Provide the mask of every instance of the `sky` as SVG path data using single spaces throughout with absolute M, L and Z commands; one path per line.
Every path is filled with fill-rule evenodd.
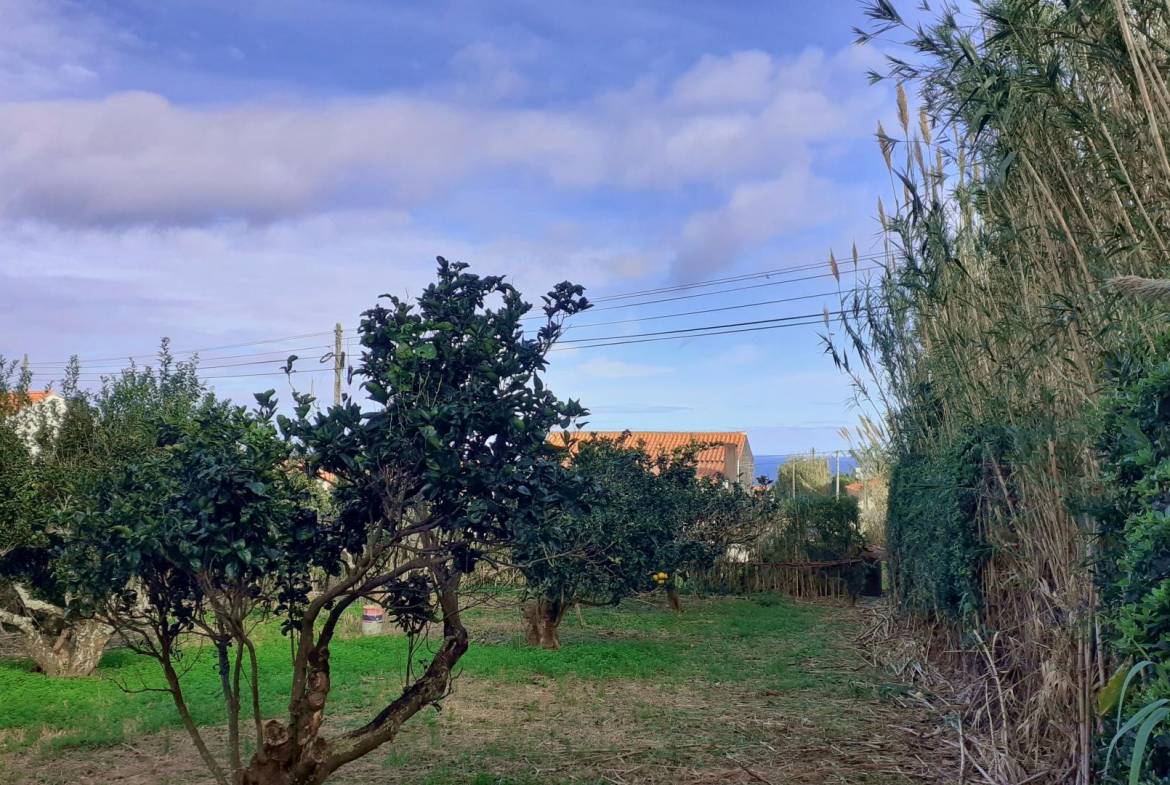
M 146 363 L 163 335 L 181 356 L 198 349 L 204 375 L 219 393 L 247 402 L 252 391 L 274 387 L 287 398 L 288 381 L 275 372 L 289 352 L 302 356 L 296 387 L 331 395 L 331 374 L 318 361 L 339 321 L 350 341 L 361 313 L 382 293 L 417 294 L 433 276 L 435 255 L 471 263 L 473 272 L 507 275 L 532 301 L 561 279 L 582 283 L 597 307 L 569 321 L 564 344 L 552 356 L 547 383 L 561 396 L 581 399 L 599 430 L 746 430 L 757 455 L 841 447 L 840 429 L 858 419 L 849 383 L 825 353 L 826 326 L 814 318 L 866 277 L 879 241 L 875 202 L 891 188 L 873 134 L 879 119 L 891 128 L 892 89 L 868 84 L 866 71 L 881 67 L 881 53 L 851 41 L 864 16 L 856 0 L 740 2 L 520 0 L 408 3 L 343 0 L 259 0 L 248 2 L 0 0 L 0 356 L 28 356 L 38 384 L 57 378 L 67 356 L 78 354 L 87 384 L 133 359 Z M 696 328 L 728 324 L 759 328 L 708 336 Z M 839 281 L 829 274 L 829 250 L 842 260 Z

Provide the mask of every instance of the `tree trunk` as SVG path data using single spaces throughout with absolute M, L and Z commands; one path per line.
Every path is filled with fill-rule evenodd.
M 531 646 L 539 645 L 546 649 L 557 651 L 560 647 L 558 631 L 559 625 L 568 606 L 560 601 L 543 599 L 537 600 L 530 600 L 521 606 L 522 612 L 527 622 L 526 639 Z
M 4 612 L 0 621 L 17 628 L 24 638 L 26 652 L 34 661 L 40 671 L 49 676 L 89 676 L 96 668 L 114 631 L 109 627 L 94 620 L 81 620 L 67 624 L 55 635 L 42 631 L 30 618 Z
M 264 723 L 261 743 L 247 766 L 234 779 L 234 785 L 320 785 L 336 770 L 395 738 L 404 723 L 423 708 L 440 700 L 449 690 L 455 665 L 468 648 L 468 635 L 460 620 L 458 600 L 458 578 L 457 574 L 440 593 L 439 600 L 443 610 L 444 639 L 424 673 L 366 725 L 329 739 L 319 735 L 329 690 L 329 653 L 327 645 L 317 646 L 308 657 L 308 676 L 301 695 L 290 703 L 289 725 L 272 719 Z
M 309 671 L 304 694 L 291 709 L 292 724 L 288 725 L 276 720 L 270 720 L 263 724 L 263 742 L 254 754 L 249 766 L 238 777 L 239 785 L 308 785 L 322 781 L 330 773 L 322 768 L 330 751 L 328 742 L 319 735 L 330 685 L 329 666 L 329 649 L 318 646 L 309 656 Z

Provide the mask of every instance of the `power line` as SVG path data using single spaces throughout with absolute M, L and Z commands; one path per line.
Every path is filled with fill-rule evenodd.
M 761 331 L 785 327 L 793 327 L 842 322 L 845 310 L 827 311 L 820 313 L 810 313 L 765 319 L 709 325 L 671 330 L 564 340 L 559 341 L 552 351 L 595 348 L 687 338 Z M 206 379 L 243 378 L 261 376 L 283 375 L 285 371 L 281 368 L 277 370 L 253 373 L 223 374 L 200 377 Z M 258 361 L 211 366 L 207 366 L 202 369 L 242 367 L 280 362 L 279 358 Z M 79 378 L 89 381 L 100 379 L 104 376 L 116 375 L 115 371 L 110 374 L 80 374 Z M 316 373 L 331 369 L 317 369 L 299 370 L 293 369 L 293 373 Z M 349 338 L 345 342 L 352 343 L 357 339 Z
M 171 354 L 180 360 L 179 355 L 190 357 L 203 351 L 213 351 L 289 341 L 331 334 L 332 331 L 319 332 L 265 339 L 261 339 L 245 343 L 232 344 L 188 350 L 171 350 Z M 158 357 L 159 349 L 151 352 L 87 359 L 85 363 L 119 362 L 132 361 L 137 358 L 154 358 Z M 51 365 L 57 367 L 63 366 L 70 362 L 71 358 L 66 360 L 30 362 L 29 366 L 42 366 Z M 270 352 L 261 352 L 262 354 L 273 353 L 286 350 L 274 350 Z M 207 359 L 231 359 L 229 357 Z M 303 347 L 306 349 L 318 347 Z
M 199 378 L 203 379 L 229 379 L 268 376 L 281 375 L 286 375 L 284 368 L 279 370 L 268 372 L 260 372 L 241 374 L 216 375 Z M 301 370 L 294 369 L 289 373 L 292 375 L 322 373 L 334 373 L 334 368 L 329 367 L 327 368 L 321 368 Z
M 591 312 L 642 307 L 649 305 L 707 297 L 824 278 L 832 276 L 839 280 L 841 274 L 866 272 L 881 268 L 879 264 L 867 267 L 845 268 L 837 271 L 716 290 L 591 308 Z M 697 283 L 620 293 L 602 297 L 597 301 L 610 301 L 649 294 L 682 291 L 725 283 L 769 277 L 786 272 L 796 272 L 823 266 L 825 261 L 727 277 Z M 840 294 L 844 292 L 831 292 L 821 295 L 808 295 L 669 314 L 659 314 L 636 319 L 626 319 L 566 326 L 566 330 L 665 318 L 670 318 L 766 305 Z M 291 341 L 327 335 L 333 331 L 319 331 L 309 333 L 191 349 L 172 351 L 177 360 L 192 359 L 201 351 L 215 351 Z M 262 352 L 201 358 L 212 361 L 248 358 L 253 356 L 328 348 L 325 344 Z M 158 356 L 156 351 L 136 354 L 87 359 L 85 367 L 92 368 L 98 363 L 133 361 L 137 358 L 150 358 Z M 258 360 L 235 364 L 200 366 L 204 369 L 247 366 L 281 361 L 284 357 L 267 360 Z M 33 368 L 62 367 L 70 361 L 37 361 L 28 363 Z M 881 257 L 880 253 L 856 258 L 867 261 Z M 526 320 L 544 318 L 539 315 L 522 317 Z M 108 366 L 116 371 L 120 367 Z
M 713 296 L 724 294 L 750 290 L 830 277 L 837 277 L 849 273 L 858 273 L 881 269 L 880 264 L 869 267 L 863 267 L 856 270 L 840 270 L 838 276 L 831 272 L 776 281 L 772 281 L 710 292 L 705 292 L 648 300 L 635 303 L 630 303 L 590 308 L 588 312 L 594 312 L 637 307 L 647 305 Z M 540 319 L 545 317 L 538 315 L 524 317 L 525 320 Z
M 205 370 L 246 367 L 266 365 L 283 365 L 288 360 L 284 356 L 246 362 L 212 365 L 198 365 L 197 369 L 200 374 L 200 378 L 217 378 L 215 377 L 206 377 L 201 374 Z M 123 369 L 116 368 L 108 371 L 86 372 L 81 372 L 78 377 L 91 380 L 115 376 Z M 312 358 L 298 357 L 297 360 L 308 360 Z M 353 339 L 346 339 L 347 344 L 352 343 Z
M 668 335 L 648 334 L 656 337 L 628 336 L 620 340 L 593 339 L 601 342 L 588 343 L 578 346 L 568 346 L 556 345 L 550 351 L 560 351 L 601 348 L 625 345 L 755 332 L 822 324 L 826 321 L 823 313 L 803 321 L 788 321 L 783 323 L 725 329 L 714 329 L 719 326 L 704 328 L 712 331 Z M 272 371 L 205 376 L 200 378 L 207 380 L 220 379 L 234 379 L 285 375 L 284 368 Z M 317 368 L 302 370 L 293 369 L 292 375 L 333 372 L 334 368 Z M 831 311 L 828 323 L 839 323 L 844 320 L 841 316 L 833 317 Z
M 671 340 L 763 331 L 792 327 L 806 326 L 817 324 L 824 324 L 824 318 L 822 314 L 819 318 L 801 322 L 792 322 L 763 326 L 739 328 L 716 332 L 698 333 L 679 335 L 671 335 L 663 337 L 637 338 L 633 339 L 581 345 L 582 346 L 555 346 L 549 351 L 564 351 L 578 349 L 587 349 Z M 829 318 L 829 323 L 841 323 L 843 318 Z
M 561 340 L 557 342 L 558 346 L 569 344 L 594 344 L 598 342 L 617 341 L 625 342 L 631 339 L 646 338 L 661 336 L 689 337 L 693 334 L 722 334 L 705 332 L 713 330 L 725 330 L 742 327 L 752 327 L 758 325 L 797 322 L 804 324 L 823 322 L 826 317 L 838 317 L 844 314 L 843 309 L 819 313 L 810 313 L 765 319 L 710 325 L 625 335 L 596 336 L 588 338 Z M 218 365 L 201 366 L 199 370 L 252 366 L 279 362 L 284 358 Z M 270 375 L 264 372 L 259 374 L 242 374 L 239 376 L 260 375 Z M 208 376 L 202 378 L 230 378 L 225 376 Z M 622 345 L 619 343 L 606 343 L 601 345 Z M 271 373 L 283 373 L 282 369 Z M 92 375 L 83 375 L 92 379 Z M 803 298 L 789 298 L 794 300 Z M 808 322 L 801 320 L 813 320 Z
M 775 318 L 695 327 L 635 334 L 627 336 L 617 335 L 559 341 L 557 345 L 566 344 L 586 343 L 598 341 L 619 340 L 631 337 L 649 337 L 653 336 L 699 332 L 709 330 L 788 322 L 814 318 L 822 320 L 827 317 L 838 316 L 844 313 L 841 309 L 836 311 L 827 311 L 821 314 L 814 313 Z
M 656 294 L 689 289 L 753 279 L 770 277 L 774 275 L 791 272 L 798 272 L 822 267 L 831 266 L 828 258 L 819 261 L 786 267 L 781 267 L 753 273 L 747 273 L 704 281 L 674 285 L 643 290 L 595 297 L 595 302 L 602 302 L 639 296 Z M 851 257 L 848 261 L 861 262 L 884 258 L 884 253 L 876 253 L 863 256 Z
M 285 361 L 289 353 L 332 348 L 329 344 L 295 347 L 267 352 L 228 355 L 219 357 L 199 357 L 198 370 L 256 365 L 271 363 L 281 363 Z M 99 375 L 103 372 L 112 373 L 117 373 L 125 367 L 123 363 L 109 364 L 100 364 L 95 365 L 84 364 L 80 375 Z M 243 362 L 218 364 L 204 364 L 209 361 L 227 360 L 239 358 L 259 358 Z M 194 355 L 188 358 L 175 358 L 180 362 L 188 362 L 195 359 Z M 357 341 L 356 338 L 345 339 L 349 342 Z
M 749 308 L 817 298 L 852 294 L 869 288 L 862 286 L 856 286 L 852 289 L 841 290 L 740 304 L 688 311 L 662 314 L 618 320 L 580 324 L 574 323 L 565 327 L 565 332 L 585 328 L 642 322 L 660 319 L 696 315 Z

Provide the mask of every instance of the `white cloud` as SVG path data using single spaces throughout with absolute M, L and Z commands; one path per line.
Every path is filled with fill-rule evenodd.
M 451 59 L 451 67 L 460 79 L 457 92 L 460 97 L 478 101 L 487 101 L 516 98 L 524 94 L 529 86 L 529 80 L 519 71 L 518 61 L 530 62 L 535 53 L 527 52 L 519 56 L 511 51 L 506 51 L 489 42 L 478 42 L 459 49 Z
M 731 54 L 725 57 L 706 55 L 692 68 L 678 78 L 671 90 L 676 101 L 685 106 L 721 106 L 762 102 L 772 94 L 776 65 L 772 57 L 765 52 L 751 50 Z
M 413 222 L 407 215 L 395 212 L 349 211 L 259 225 L 239 223 L 209 227 L 140 227 L 121 229 L 65 229 L 31 221 L 13 225 L 0 238 L 0 291 L 8 308 L 0 308 L 0 354 L 19 356 L 27 351 L 36 360 L 56 360 L 77 351 L 85 358 L 148 353 L 162 335 L 171 336 L 180 349 L 327 330 L 337 321 L 355 328 L 358 316 L 382 291 L 404 296 L 416 295 L 433 279 L 435 254 L 471 263 L 473 273 L 506 273 L 531 303 L 558 281 L 567 279 L 599 286 L 623 281 L 631 249 L 619 243 L 566 243 L 509 238 L 471 242 Z
M 682 278 L 700 276 L 730 265 L 735 256 L 744 249 L 786 232 L 807 229 L 837 222 L 861 196 L 855 189 L 816 175 L 807 166 L 793 168 L 778 178 L 739 185 L 733 189 L 726 203 L 717 209 L 694 214 L 686 221 L 676 244 L 678 249 L 676 271 Z
M 70 93 L 94 86 L 107 57 L 102 43 L 125 36 L 113 32 L 78 7 L 51 0 L 28 2 L 21 0 L 0 0 L 0 99 L 14 99 Z
M 582 189 L 607 186 L 636 190 L 663 190 L 693 183 L 729 187 L 764 173 L 782 173 L 805 166 L 814 145 L 868 135 L 855 117 L 871 115 L 876 94 L 862 90 L 843 96 L 835 95 L 826 77 L 837 70 L 837 58 L 814 57 L 820 68 L 804 66 L 807 55 L 790 62 L 749 51 L 720 62 L 705 60 L 663 92 L 643 81 L 629 90 L 550 109 L 509 108 L 402 93 L 335 101 L 282 100 L 223 106 L 184 107 L 154 93 L 119 93 L 95 99 L 19 101 L 0 104 L 0 216 L 29 217 L 64 225 L 203 224 L 233 219 L 264 221 L 331 210 L 357 200 L 371 206 L 409 208 L 449 191 L 468 179 L 493 173 L 528 172 L 557 188 Z M 520 88 L 497 51 L 481 48 L 464 53 L 503 94 Z M 708 100 L 721 81 L 734 80 L 744 71 L 742 88 L 726 90 L 719 106 Z

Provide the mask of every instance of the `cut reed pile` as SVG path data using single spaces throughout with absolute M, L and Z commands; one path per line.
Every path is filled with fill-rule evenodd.
M 1166 4 L 1127 0 L 1052 3 L 1039 0 L 1002 0 L 975 6 L 965 17 L 944 9 L 926 26 L 909 25 L 887 0 L 866 7 L 872 24 L 860 37 L 892 39 L 910 50 L 890 59 L 886 75 L 898 83 L 899 128 L 892 134 L 878 127 L 878 140 L 894 189 L 893 203 L 876 206 L 884 232 L 886 268 L 870 290 L 850 296 L 845 341 L 832 346 L 835 359 L 854 375 L 860 395 L 890 413 L 890 443 L 894 467 L 928 465 L 960 452 L 968 462 L 957 493 L 978 547 L 960 557 L 974 587 L 950 603 L 923 601 L 940 572 L 906 544 L 913 538 L 891 536 L 891 556 L 906 561 L 896 592 L 918 625 L 936 673 L 960 686 L 965 754 L 989 782 L 1090 782 L 1098 727 L 1094 695 L 1113 670 L 1102 637 L 1092 570 L 1095 523 L 1083 502 L 1097 495 L 1100 474 L 1092 447 L 1103 365 L 1110 352 L 1164 322 L 1164 310 L 1124 293 L 1162 288 L 1119 276 L 1166 279 L 1170 238 L 1170 87 L 1170 13 Z M 891 490 L 891 526 L 914 527 L 914 519 L 895 520 L 896 495 L 940 490 L 923 486 L 929 470 Z M 922 110 L 914 119 L 905 87 L 921 96 Z

